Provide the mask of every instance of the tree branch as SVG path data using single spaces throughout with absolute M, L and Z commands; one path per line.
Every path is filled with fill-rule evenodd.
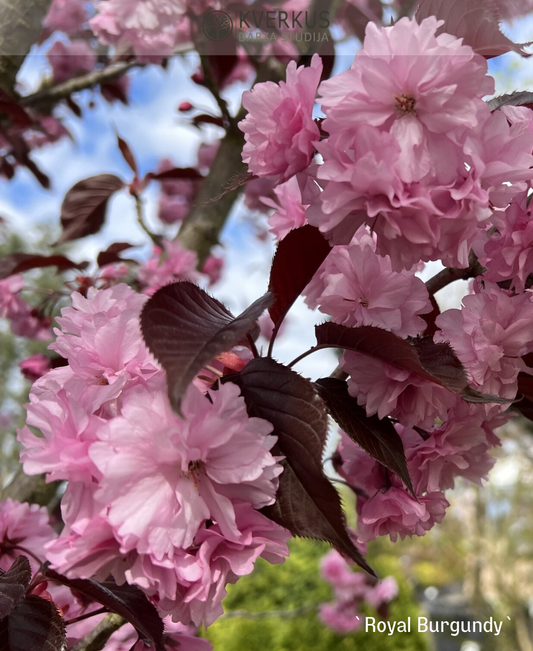
M 126 623 L 125 619 L 114 613 L 109 613 L 100 623 L 72 648 L 72 651 L 101 651 L 105 646 L 111 635 Z
M 16 76 L 26 56 L 37 39 L 41 30 L 42 23 L 53 0 L 0 0 L 0 86 L 7 92 L 11 94 L 15 84 Z
M 448 268 L 444 269 L 433 277 L 428 280 L 425 284 L 429 294 L 433 295 L 449 284 L 457 280 L 463 279 L 464 280 L 478 276 L 484 272 L 484 268 L 479 262 L 477 258 L 472 251 L 469 258 L 469 266 L 463 269 L 457 268 Z
M 69 97 L 72 93 L 91 88 L 95 86 L 112 80 L 123 75 L 134 67 L 142 65 L 137 60 L 114 63 L 102 69 L 93 71 L 87 74 L 76 77 L 51 87 L 42 89 L 30 95 L 21 98 L 19 102 L 22 106 L 34 108 L 53 104 L 62 99 Z

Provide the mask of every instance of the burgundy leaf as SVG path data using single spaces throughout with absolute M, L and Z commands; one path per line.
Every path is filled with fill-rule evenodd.
M 356 351 L 397 367 L 407 370 L 424 379 L 439 384 L 443 383 L 434 376 L 422 366 L 415 347 L 407 341 L 388 331 L 374 326 L 366 326 L 351 328 L 330 322 L 315 327 L 316 336 L 319 347 L 333 347 Z
M 270 277 L 269 290 L 274 294 L 275 300 L 269 311 L 272 320 L 277 331 L 290 308 L 311 280 L 331 250 L 330 245 L 316 227 L 306 225 L 290 232 L 279 244 L 273 260 Z
M 492 111 L 497 110 L 505 106 L 524 106 L 533 110 L 533 92 L 529 91 L 517 91 L 510 94 L 505 94 L 489 100 L 488 104 Z
M 131 244 L 124 242 L 112 243 L 105 251 L 99 253 L 97 257 L 97 263 L 100 268 L 106 265 L 123 262 L 126 261 L 118 255 L 124 251 L 135 246 Z
M 238 385 L 245 400 L 249 416 L 266 419 L 274 425 L 273 435 L 278 436 L 277 451 L 285 456 L 276 505 L 264 510 L 266 515 L 288 529 L 295 535 L 329 542 L 373 575 L 373 572 L 351 540 L 347 531 L 339 495 L 322 470 L 322 456 L 327 436 L 328 419 L 326 406 L 310 381 L 268 357 L 251 360 L 238 374 L 228 376 L 226 381 L 231 381 Z
M 137 177 L 138 170 L 134 155 L 126 141 L 117 135 L 117 140 L 118 146 L 121 152 L 124 159 L 130 168 L 134 173 Z
M 432 310 L 428 313 L 420 316 L 425 320 L 426 324 L 426 328 L 423 333 L 427 336 L 432 336 L 436 333 L 437 329 L 436 322 L 437 317 L 441 314 L 440 309 L 436 300 L 432 294 L 429 294 L 429 299 L 432 306 Z
M 223 121 L 221 117 L 219 117 L 207 114 L 201 114 L 193 117 L 192 122 L 194 126 L 198 127 L 202 124 L 213 124 L 217 126 L 223 127 Z
M 49 569 L 46 573 L 46 577 L 68 587 L 92 601 L 98 603 L 124 618 L 135 627 L 142 638 L 155 644 L 156 651 L 166 651 L 163 641 L 164 625 L 155 608 L 140 589 L 135 586 L 124 584 L 119 586 L 113 581 L 98 582 L 92 579 L 69 579 Z
M 124 182 L 115 175 L 103 174 L 88 178 L 77 183 L 68 191 L 63 202 L 61 212 L 61 222 L 63 229 L 63 233 L 58 243 L 74 240 L 98 232 L 104 224 L 108 201 L 114 193 L 124 187 Z
M 533 377 L 525 373 L 519 373 L 518 378 L 518 395 L 519 399 L 515 404 L 515 408 L 521 412 L 526 417 L 531 420 L 533 420 Z
M 0 620 L 6 617 L 24 600 L 27 589 L 30 583 L 32 574 L 30 564 L 28 560 L 25 556 L 19 556 L 11 566 L 9 570 L 0 574 Z
M 24 272 L 32 269 L 52 266 L 56 266 L 59 271 L 64 271 L 70 269 L 83 269 L 87 267 L 88 263 L 76 263 L 64 256 L 58 255 L 47 256 L 22 253 L 14 253 L 0 259 L 0 280 L 12 275 Z
M 101 84 L 100 87 L 102 95 L 107 102 L 115 101 L 119 101 L 127 106 L 129 102 L 127 94 L 121 78 L 116 78 Z
M 188 386 L 201 369 L 218 355 L 231 349 L 243 341 L 265 309 L 269 307 L 273 298 L 269 292 L 256 301 L 236 319 L 224 305 L 191 282 L 184 281 L 165 286 L 157 291 L 144 306 L 141 316 L 141 327 L 143 336 L 147 346 L 166 371 L 170 401 L 174 409 L 179 413 L 182 398 Z
M 416 499 L 406 461 L 403 443 L 390 420 L 386 419 L 380 419 L 376 416 L 368 417 L 364 409 L 358 405 L 357 400 L 349 394 L 346 381 L 332 378 L 323 378 L 316 381 L 317 389 L 327 406 L 330 414 L 344 432 L 373 458 L 393 472 L 403 481 Z
M 445 386 L 449 389 L 455 392 L 460 392 L 467 387 L 469 383 L 464 367 L 451 347 L 449 343 L 434 343 L 431 337 L 426 337 L 419 339 L 415 339 L 413 343 L 419 358 L 421 364 L 427 370 Z
M 157 173 L 148 173 L 145 178 L 146 181 L 150 180 L 154 180 L 158 181 L 168 179 L 200 180 L 204 178 L 195 168 L 173 168 Z
M 24 109 L 17 101 L 2 89 L 0 89 L 0 112 L 9 116 L 13 124 L 18 127 L 24 129 L 32 126 L 33 120 Z
M 476 52 L 486 58 L 492 58 L 513 51 L 524 56 L 531 56 L 523 51 L 523 45 L 515 44 L 500 31 L 500 16 L 497 8 L 492 0 L 423 0 L 416 13 L 416 18 L 419 23 L 429 16 L 435 16 L 439 19 L 444 20 L 445 24 L 439 28 L 437 34 L 446 32 L 460 38 Z
M 30 595 L 6 618 L 0 624 L 0 650 L 5 651 L 64 651 L 67 643 L 66 639 L 65 624 L 55 604 L 38 596 Z

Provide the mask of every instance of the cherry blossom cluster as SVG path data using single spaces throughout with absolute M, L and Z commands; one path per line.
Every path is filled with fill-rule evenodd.
M 348 378 L 348 390 L 370 417 L 393 420 L 405 448 L 412 489 L 343 434 L 337 458 L 339 472 L 357 493 L 358 527 L 361 540 L 368 541 L 379 535 L 422 535 L 443 517 L 448 504 L 443 491 L 452 487 L 457 476 L 480 484 L 494 463 L 487 451 L 499 442 L 493 430 L 510 418 L 507 404 L 498 404 L 498 397 L 511 401 L 517 397 L 519 375 L 532 373 L 523 357 L 532 352 L 533 296 L 528 288 L 533 266 L 533 237 L 530 233 L 530 183 L 533 176 L 533 111 L 521 106 L 492 111 L 484 98 L 494 92 L 494 82 L 487 74 L 487 61 L 459 38 L 437 31 L 443 22 L 431 16 L 419 22 L 405 18 L 386 28 L 369 22 L 362 47 L 349 70 L 320 84 L 321 63 L 315 54 L 310 68 L 288 67 L 286 84 L 259 84 L 242 99 L 249 113 L 240 124 L 246 140 L 242 159 L 261 181 L 274 183 L 275 201 L 266 187 L 264 204 L 276 210 L 269 218 L 272 232 L 281 239 L 292 229 L 308 223 L 319 228 L 334 247 L 305 291 L 307 305 L 318 309 L 336 323 L 349 327 L 374 326 L 423 344 L 425 336 L 449 344 L 466 371 L 472 390 L 497 397 L 493 403 L 469 404 L 445 387 L 406 369 L 355 350 L 346 350 L 339 361 Z M 416 274 L 425 261 L 440 260 L 447 266 L 465 268 L 472 264 L 472 250 L 482 271 L 460 307 L 433 316 L 434 329 L 428 331 L 436 304 Z M 316 93 L 325 119 L 314 119 Z
M 321 575 L 333 588 L 335 599 L 332 603 L 321 604 L 319 611 L 319 617 L 326 626 L 341 634 L 356 631 L 364 625 L 365 617 L 359 610 L 363 603 L 368 604 L 374 608 L 379 609 L 393 600 L 398 594 L 398 586 L 394 578 L 390 576 L 380 581 L 375 580 L 360 572 L 354 572 L 343 557 L 337 551 L 333 550 L 321 559 Z
M 29 561 L 34 575 L 40 570 L 45 560 L 44 547 L 57 539 L 58 535 L 50 524 L 48 510 L 35 504 L 22 503 L 9 499 L 0 503 L 0 568 L 6 572 L 20 555 L 24 555 Z M 73 620 L 95 611 L 97 606 L 82 599 L 65 586 L 49 580 L 37 582 L 31 593 L 52 601 L 66 620 Z M 173 642 L 185 651 L 208 651 L 212 648 L 210 642 L 196 638 L 194 628 L 173 622 L 169 616 L 165 621 L 165 630 L 168 637 L 169 644 Z M 67 649 L 72 648 L 104 618 L 102 614 L 67 625 Z M 128 624 L 111 636 L 105 648 L 110 651 L 129 651 L 136 642 L 138 635 L 132 625 Z
M 280 563 L 288 553 L 286 543 L 290 533 L 261 514 L 258 509 L 274 503 L 281 466 L 270 451 L 276 440 L 269 421 L 249 417 L 238 387 L 230 383 L 208 393 L 201 378 L 187 390 L 180 418 L 169 405 L 165 375 L 145 346 L 139 330 L 139 315 L 147 297 L 120 283 L 106 290 L 89 289 L 86 297 L 74 292 L 71 307 L 63 308 L 52 349 L 69 361 L 67 366 L 51 370 L 33 384 L 25 429 L 19 431 L 24 469 L 27 474 L 46 473 L 50 480 L 68 480 L 62 502 L 63 532 L 47 546 L 46 557 L 59 572 L 74 577 L 107 576 L 110 572 L 117 582 L 138 585 L 164 613 L 185 624 L 211 623 L 222 611 L 220 605 L 226 585 L 251 572 L 258 556 Z M 36 436 L 31 428 L 37 428 L 42 435 Z
M 7 319 L 10 323 L 11 330 L 14 334 L 32 339 L 47 340 L 51 339 L 50 319 L 46 317 L 37 310 L 33 308 L 22 298 L 21 293 L 25 286 L 24 278 L 21 275 L 17 274 L 8 277 L 0 281 L 0 318 Z

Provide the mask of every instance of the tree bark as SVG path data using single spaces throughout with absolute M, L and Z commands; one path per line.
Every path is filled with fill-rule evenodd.
M 52 0 L 0 0 L 0 85 L 7 93 L 12 93 L 15 84 L 16 76 L 26 56 L 37 39 L 41 30 L 42 23 L 50 7 Z

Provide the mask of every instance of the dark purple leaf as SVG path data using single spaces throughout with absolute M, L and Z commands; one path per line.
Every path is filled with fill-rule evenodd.
M 31 581 L 32 572 L 30 564 L 28 560 L 25 556 L 19 556 L 11 566 L 9 570 L 0 574 L 0 620 L 6 617 L 24 600 L 27 589 Z
M 278 329 L 290 308 L 308 284 L 327 256 L 331 251 L 331 247 L 319 230 L 312 226 L 306 225 L 290 232 L 279 244 L 272 263 L 269 285 L 269 289 L 274 295 L 274 302 L 269 311 L 276 330 Z
M 238 374 L 227 376 L 227 381 L 231 381 L 238 385 L 245 400 L 249 416 L 267 419 L 274 427 L 273 434 L 278 437 L 277 450 L 285 457 L 276 504 L 264 510 L 266 515 L 288 529 L 295 535 L 329 542 L 370 573 L 373 572 L 351 540 L 347 531 L 339 495 L 325 475 L 322 466 L 322 456 L 327 436 L 328 423 L 326 406 L 310 382 L 290 369 L 269 358 L 259 358 L 251 361 Z
M 529 91 L 518 91 L 512 93 L 499 96 L 489 100 L 488 104 L 492 111 L 497 110 L 505 106 L 524 106 L 533 110 L 533 92 Z
M 424 379 L 441 385 L 442 382 L 425 369 L 422 365 L 414 346 L 391 332 L 372 326 L 366 326 L 351 328 L 330 322 L 315 327 L 316 336 L 319 347 L 333 347 L 356 351 L 397 367 L 407 370 Z
M 116 78 L 101 84 L 100 87 L 102 95 L 106 101 L 110 102 L 115 101 L 119 101 L 125 105 L 128 105 L 129 101 L 126 91 L 126 85 L 122 83 L 122 78 Z
M 518 378 L 518 400 L 514 406 L 518 410 L 526 417 L 531 420 L 533 420 L 533 377 L 525 373 L 519 373 Z
M 148 173 L 145 178 L 145 180 L 154 180 L 159 181 L 169 179 L 201 180 L 203 177 L 195 168 L 173 168 L 157 173 Z
M 17 101 L 2 89 L 0 89 L 0 112 L 9 116 L 13 124 L 18 127 L 24 129 L 32 126 L 33 120 L 24 109 Z
M 74 185 L 67 193 L 63 202 L 61 212 L 61 223 L 64 231 L 58 243 L 70 241 L 99 232 L 104 223 L 108 201 L 114 193 L 124 187 L 124 182 L 115 175 L 103 174 L 82 180 Z
M 117 135 L 117 143 L 123 157 L 126 162 L 130 168 L 134 173 L 137 177 L 138 170 L 135 158 L 129 146 L 126 141 Z
M 155 608 L 140 589 L 135 586 L 126 584 L 119 586 L 112 581 L 107 581 L 100 583 L 92 579 L 69 579 L 49 569 L 46 573 L 46 577 L 68 587 L 92 601 L 98 603 L 121 616 L 134 626 L 142 638 L 155 644 L 156 651 L 166 651 L 163 641 L 164 625 Z
M 355 351 L 408 371 L 423 379 L 438 384 L 459 395 L 467 402 L 508 404 L 512 401 L 496 396 L 480 393 L 468 386 L 468 380 L 462 365 L 448 344 L 436 344 L 428 337 L 413 344 L 388 331 L 372 326 L 366 326 L 351 328 L 330 322 L 315 327 L 318 348 L 332 347 Z
M 5 618 L 0 624 L 0 650 L 5 651 L 64 651 L 66 647 L 66 641 L 65 624 L 55 604 L 38 596 L 30 595 L 16 607 L 9 617 Z
M 426 324 L 426 328 L 424 332 L 425 336 L 432 336 L 437 332 L 436 320 L 440 313 L 440 309 L 436 300 L 432 294 L 429 294 L 429 298 L 432 306 L 432 311 L 426 314 L 420 316 L 425 320 Z
M 495 57 L 513 51 L 524 56 L 531 56 L 523 51 L 523 45 L 515 44 L 500 31 L 500 16 L 494 4 L 488 0 L 423 0 L 416 13 L 416 18 L 419 23 L 429 16 L 435 16 L 439 19 L 444 20 L 445 24 L 437 30 L 437 34 L 446 32 L 460 38 L 476 52 L 487 58 Z
M 179 413 L 182 398 L 188 386 L 201 369 L 218 355 L 231 349 L 243 341 L 265 309 L 269 307 L 273 298 L 269 292 L 256 301 L 236 319 L 225 306 L 192 283 L 184 281 L 165 286 L 156 292 L 145 305 L 141 315 L 141 328 L 145 343 L 166 371 L 170 401 L 174 409 Z
M 192 122 L 194 126 L 198 127 L 202 124 L 213 124 L 217 126 L 223 127 L 223 121 L 221 117 L 219 117 L 207 114 L 201 114 L 193 117 Z
M 346 381 L 332 378 L 323 378 L 316 381 L 317 390 L 326 404 L 330 414 L 345 433 L 374 459 L 395 473 L 405 484 L 415 497 L 414 491 L 406 461 L 403 443 L 390 420 L 386 419 L 380 419 L 376 416 L 368 417 L 364 408 L 358 405 L 357 400 L 349 394 Z
M 106 265 L 123 262 L 126 261 L 118 255 L 124 251 L 135 246 L 131 244 L 124 242 L 119 242 L 111 244 L 105 251 L 99 253 L 97 259 L 97 263 L 100 268 Z
M 413 343 L 422 366 L 450 390 L 456 392 L 460 392 L 468 386 L 469 382 L 464 367 L 451 347 L 449 343 L 434 343 L 431 337 L 427 337 L 420 339 L 415 339 Z
M 32 269 L 52 266 L 56 266 L 59 271 L 64 271 L 70 269 L 83 269 L 87 267 L 87 263 L 76 263 L 64 256 L 58 255 L 47 256 L 22 253 L 14 253 L 0 259 L 0 280 L 12 275 L 24 272 Z

